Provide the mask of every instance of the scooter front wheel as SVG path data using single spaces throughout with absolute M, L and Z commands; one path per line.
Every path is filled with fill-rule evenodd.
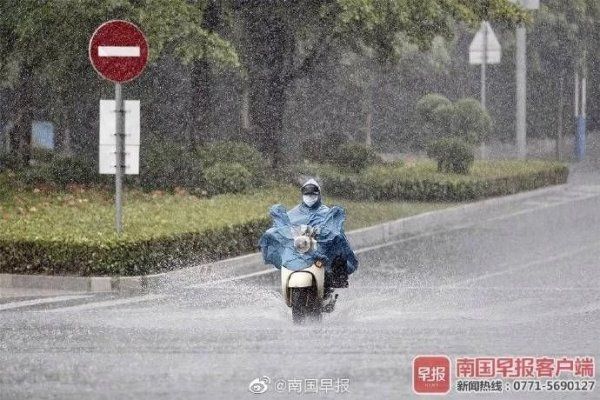
M 294 323 L 301 324 L 308 320 L 318 322 L 321 320 L 321 309 L 315 288 L 307 287 L 305 288 L 291 288 L 291 297 L 292 319 Z

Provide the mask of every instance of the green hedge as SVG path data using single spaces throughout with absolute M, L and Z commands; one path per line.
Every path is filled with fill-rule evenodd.
M 174 269 L 191 262 L 203 262 L 221 259 L 255 251 L 259 237 L 270 225 L 269 218 L 262 218 L 245 223 L 194 233 L 188 233 L 137 241 L 119 241 L 89 244 L 73 243 L 63 240 L 57 241 L 0 239 L 0 273 L 67 275 L 142 275 L 156 273 Z
M 426 161 L 411 167 L 381 166 L 374 166 L 358 174 L 343 173 L 334 168 L 319 166 L 307 167 L 304 171 L 318 176 L 322 180 L 324 193 L 349 199 L 372 200 L 448 201 L 453 202 L 474 200 L 489 197 L 513 194 L 518 192 L 567 182 L 568 168 L 564 164 L 540 161 L 520 161 L 476 162 L 470 175 L 451 174 L 438 172 L 435 163 Z

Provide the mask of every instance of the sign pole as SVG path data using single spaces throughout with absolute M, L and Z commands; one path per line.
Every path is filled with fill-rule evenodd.
M 483 54 L 481 66 L 481 104 L 483 109 L 486 110 L 486 89 L 487 91 L 486 82 L 487 58 L 488 47 L 487 46 L 488 38 L 488 34 L 486 22 L 482 22 L 482 26 L 484 34 L 483 39 Z
M 487 109 L 487 70 L 489 65 L 498 64 L 501 60 L 501 46 L 490 24 L 486 21 L 482 21 L 479 29 L 469 46 L 469 64 L 474 65 L 480 65 L 481 76 L 480 89 L 480 102 L 483 109 Z
M 100 76 L 115 83 L 114 119 L 114 138 L 112 134 L 112 124 L 107 124 L 103 120 L 103 113 L 109 113 L 104 118 L 110 120 L 111 106 L 107 111 L 103 111 L 103 100 L 100 101 L 100 130 L 99 153 L 99 167 L 100 173 L 115 174 L 115 228 L 118 235 L 122 233 L 123 228 L 122 217 L 123 190 L 125 174 L 139 174 L 139 103 L 127 103 L 132 107 L 130 116 L 132 124 L 128 128 L 128 143 L 124 142 L 126 138 L 125 125 L 125 110 L 122 92 L 122 83 L 130 81 L 140 75 L 148 62 L 148 42 L 143 32 L 133 23 L 123 20 L 111 20 L 102 24 L 94 31 L 89 43 L 88 54 L 93 67 Z M 130 164 L 126 167 L 126 145 L 130 154 Z M 103 144 L 103 138 L 107 133 L 108 137 Z M 115 162 L 112 164 L 113 154 Z
M 522 159 L 526 158 L 526 86 L 526 28 L 524 24 L 520 24 L 517 28 L 516 35 L 516 138 L 518 154 L 518 157 Z
M 576 76 L 576 94 L 577 98 L 576 103 L 576 123 L 577 127 L 575 139 L 575 156 L 577 161 L 583 160 L 585 156 L 586 138 L 587 96 L 587 85 L 586 72 L 584 71 L 581 75 L 581 79 L 578 73 Z
M 115 223 L 117 234 L 121 235 L 122 229 L 122 208 L 123 186 L 123 180 L 125 165 L 125 113 L 122 94 L 122 85 L 119 83 L 115 83 L 115 95 L 116 133 L 116 157 L 115 180 L 115 204 L 116 208 Z

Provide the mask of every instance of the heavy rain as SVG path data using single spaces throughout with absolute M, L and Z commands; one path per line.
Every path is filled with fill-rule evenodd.
M 398 399 L 438 397 L 482 399 L 590 399 L 598 397 L 595 360 L 600 356 L 600 273 L 600 90 L 600 2 L 591 0 L 0 0 L 0 399 L 215 399 L 272 398 Z

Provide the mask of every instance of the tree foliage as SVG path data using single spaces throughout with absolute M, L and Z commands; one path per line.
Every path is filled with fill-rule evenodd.
M 73 108 L 83 88 L 98 86 L 99 82 L 89 64 L 87 53 L 88 41 L 95 28 L 109 19 L 127 19 L 139 24 L 148 36 L 151 60 L 157 61 L 163 54 L 176 55 L 184 64 L 200 57 L 224 64 L 238 66 L 239 62 L 236 52 L 231 44 L 213 32 L 207 32 L 201 26 L 205 1 L 191 3 L 185 0 L 148 0 L 144 1 L 126 0 L 82 0 L 48 1 L 26 0 L 15 1 L 3 0 L 1 4 L 2 16 L 0 20 L 0 82 L 15 91 L 18 100 L 12 110 L 13 120 L 17 121 L 11 140 L 13 151 L 21 152 L 25 163 L 29 157 L 29 133 L 34 108 L 42 103 L 36 91 L 42 92 L 44 103 L 50 103 L 49 109 L 54 110 L 54 119 L 67 119 L 68 110 Z
M 166 55 L 173 56 L 185 64 L 201 60 L 242 68 L 242 76 L 247 76 L 250 96 L 251 129 L 256 141 L 276 164 L 281 163 L 283 119 L 288 90 L 295 81 L 308 75 L 325 57 L 342 48 L 362 53 L 371 52 L 374 59 L 383 64 L 397 61 L 407 43 L 412 43 L 421 49 L 428 49 L 436 37 L 452 37 L 454 22 L 461 21 L 472 24 L 484 18 L 512 23 L 529 19 L 527 14 L 507 0 L 487 0 L 475 2 L 468 0 L 323 0 L 318 2 L 306 0 L 285 1 L 233 0 L 75 0 L 53 1 L 25 0 L 1 0 L 0 39 L 0 81 L 15 92 L 16 98 L 12 112 L 15 128 L 11 138 L 11 147 L 29 160 L 29 127 L 36 106 L 50 112 L 57 125 L 79 123 L 74 117 L 75 107 L 82 93 L 100 85 L 88 63 L 86 51 L 90 35 L 99 24 L 113 18 L 127 19 L 139 24 L 149 37 L 151 61 L 156 62 Z M 229 33 L 223 36 L 218 29 L 208 28 L 205 19 L 209 10 L 220 14 L 217 19 L 224 22 Z
M 399 51 L 405 40 L 416 44 L 422 49 L 428 49 L 436 36 L 451 38 L 453 34 L 453 26 L 456 20 L 474 24 L 483 19 L 517 22 L 526 20 L 527 16 L 516 6 L 505 0 L 470 1 L 466 0 L 338 0 L 328 7 L 337 8 L 334 31 L 340 36 L 363 43 L 377 52 L 379 60 L 384 61 L 395 60 L 400 55 Z
M 4 82 L 13 86 L 18 84 L 15 71 L 22 65 L 28 65 L 35 69 L 36 77 L 65 84 L 73 79 L 73 67 L 77 64 L 87 64 L 87 44 L 94 29 L 108 19 L 125 19 L 138 23 L 149 39 L 151 59 L 156 60 L 165 52 L 178 55 L 185 63 L 197 58 L 208 58 L 221 63 L 233 65 L 239 64 L 236 52 L 231 44 L 216 34 L 204 31 L 201 27 L 205 2 L 191 3 L 184 0 L 148 0 L 144 1 L 124 0 L 85 0 L 51 1 L 23 0 L 17 1 L 3 0 L 0 24 L 0 66 L 1 76 Z
M 473 23 L 484 18 L 504 21 L 509 23 L 527 20 L 527 14 L 507 0 L 489 0 L 478 2 L 463 0 L 332 0 L 319 2 L 304 1 L 280 2 L 238 1 L 236 5 L 240 15 L 248 20 L 247 41 L 244 46 L 250 78 L 250 85 L 254 95 L 253 101 L 254 133 L 263 150 L 271 154 L 274 164 L 281 164 L 281 135 L 286 99 L 286 91 L 296 80 L 309 74 L 327 55 L 340 48 L 351 49 L 359 53 L 372 52 L 375 59 L 382 64 L 397 61 L 405 42 L 416 44 L 421 49 L 428 48 L 436 36 L 452 37 L 454 21 Z
M 464 141 L 471 144 L 481 143 L 490 133 L 492 125 L 491 117 L 478 101 L 472 98 L 459 99 L 454 103 L 444 96 L 439 94 L 427 94 L 418 101 L 415 108 L 414 118 L 415 133 L 421 137 L 418 143 L 422 146 L 429 141 L 451 136 L 459 138 Z

